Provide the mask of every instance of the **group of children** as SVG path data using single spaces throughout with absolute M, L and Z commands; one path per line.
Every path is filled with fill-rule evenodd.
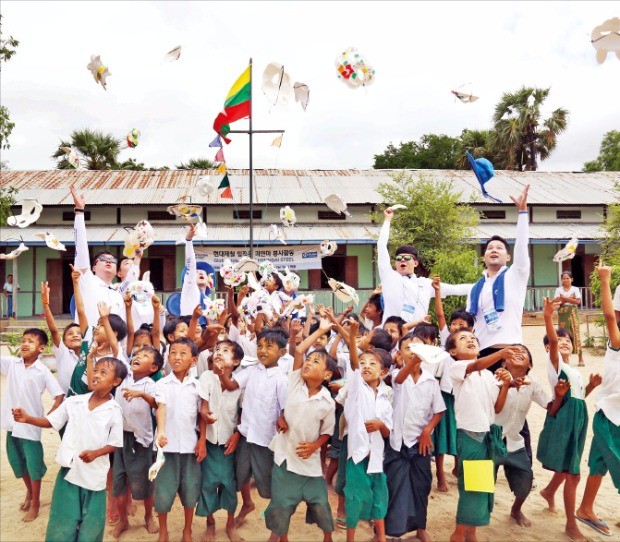
M 467 473 L 473 462 L 493 461 L 495 474 L 502 465 L 515 500 L 510 514 L 519 526 L 531 525 L 521 509 L 533 486 L 532 451 L 522 432 L 532 401 L 548 411 L 535 456 L 554 476 L 541 493 L 553 509 L 555 493 L 563 483 L 567 534 L 574 540 L 584 538 L 577 525 L 578 520 L 606 534 L 610 528 L 594 513 L 594 501 L 603 476 L 609 471 L 620 493 L 620 336 L 611 301 L 610 268 L 600 264 L 602 303 L 610 338 L 602 376 L 592 375 L 586 387 L 569 361 L 573 348 L 571 335 L 552 324 L 557 301 L 546 299 L 544 311 L 551 396 L 528 374 L 534 363 L 526 345 L 514 344 L 482 357 L 471 314 L 462 309 L 444 318 L 439 279 L 433 281 L 441 346 L 449 353 L 438 362 L 426 361 L 416 345 L 436 345 L 436 328 L 425 319 L 407 323 L 396 315 L 383 320 L 380 292 L 374 293 L 358 318 L 350 309 L 337 316 L 328 308 L 308 306 L 306 318 L 258 317 L 245 321 L 231 288 L 227 312 L 217 321 L 199 325 L 204 312 L 199 304 L 190 316 L 167 319 L 160 334 L 161 300 L 152 296 L 153 325 L 133 329 L 131 295 L 125 291 L 125 319 L 111 312 L 110 305 L 99 301 L 95 323 L 86 315 L 82 271 L 73 269 L 77 321 L 60 333 L 49 308 L 49 285 L 42 283 L 41 298 L 57 362 L 56 378 L 39 359 L 47 344 L 47 333 L 37 329 L 25 330 L 17 357 L 2 357 L 1 369 L 8 382 L 2 405 L 2 426 L 7 432 L 7 456 L 16 477 L 23 479 L 27 489 L 24 522 L 38 517 L 41 481 L 46 471 L 40 428 L 55 428 L 62 436 L 56 459 L 60 466 L 55 484 L 45 540 L 102 540 L 107 519 L 115 524 L 112 534 L 117 538 L 129 528 L 127 513 L 130 499 L 143 501 L 145 526 L 162 541 L 170 539 L 167 518 L 178 493 L 184 512 L 183 540 L 191 540 L 194 514 L 206 518 L 205 540 L 216 540 L 215 511 L 227 511 L 226 534 L 231 541 L 240 540 L 236 528 L 255 508 L 251 492 L 252 478 L 260 496 L 270 501 L 263 515 L 272 540 L 287 540 L 291 518 L 300 502 L 307 503 L 306 522 L 317 524 L 327 542 L 337 526 L 346 530 L 347 541 L 353 541 L 359 521 L 370 520 L 378 541 L 416 531 L 417 539 L 427 541 L 427 510 L 435 458 L 438 491 L 447 491 L 444 456 L 454 455 L 459 496 L 453 541 L 476 540 L 476 527 L 489 524 L 494 492 L 468 489 Z M 580 508 L 576 506 L 576 494 L 588 423 L 585 398 L 599 384 L 586 490 Z M 328 484 L 334 480 L 339 502 L 335 522 L 328 498 Z M 46 389 L 55 400 L 51 410 L 45 414 L 41 397 Z M 242 503 L 236 519 L 239 492 Z M 331 465 L 325 465 L 328 447 Z

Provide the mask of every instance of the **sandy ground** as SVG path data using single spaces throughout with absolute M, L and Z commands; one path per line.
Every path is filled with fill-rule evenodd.
M 495 506 L 490 526 L 478 529 L 479 541 L 557 541 L 570 540 L 564 534 L 564 511 L 561 491 L 556 497 L 557 513 L 550 513 L 545 502 L 538 493 L 551 478 L 551 473 L 542 469 L 538 462 L 534 460 L 534 470 L 537 488 L 533 490 L 524 507 L 524 513 L 532 520 L 533 526 L 529 528 L 518 527 L 509 517 L 513 497 L 500 470 L 495 496 Z M 24 496 L 23 482 L 14 478 L 6 457 L 4 432 L 1 445 L 0 541 L 38 541 L 44 539 L 53 487 L 58 468 L 54 460 L 59 441 L 59 435 L 51 429 L 43 431 L 43 442 L 48 472 L 42 483 L 41 511 L 38 519 L 32 523 L 22 523 L 19 506 Z M 435 541 L 447 541 L 453 528 L 458 496 L 455 477 L 448 475 L 449 491 L 446 495 L 433 490 L 430 496 L 428 515 L 428 531 Z M 609 476 L 605 476 L 596 502 L 598 515 L 605 519 L 615 533 L 608 539 L 583 525 L 581 531 L 593 541 L 612 540 L 620 541 L 620 499 Z M 546 356 L 542 345 L 543 327 L 524 327 L 524 341 L 533 353 L 535 363 L 532 376 L 548 388 L 546 373 Z M 255 495 L 257 510 L 248 516 L 248 522 L 238 531 L 246 541 L 267 540 L 269 533 L 261 516 L 268 502 Z M 316 527 L 305 525 L 305 508 L 302 504 L 298 509 L 291 522 L 290 539 L 297 541 L 322 540 L 322 536 Z M 156 540 L 158 535 L 149 535 L 143 526 L 141 504 L 137 502 L 139 511 L 130 520 L 131 528 L 122 535 L 121 540 L 129 541 Z M 534 451 L 537 447 L 538 437 L 543 425 L 545 412 L 534 403 L 528 416 Z M 180 540 L 182 528 L 182 511 L 178 499 L 169 517 L 171 540 Z M 600 372 L 603 358 L 585 354 L 586 367 L 580 370 L 586 383 L 591 372 Z M 578 491 L 578 504 L 584 489 L 591 435 L 590 428 L 582 461 L 582 478 Z M 217 540 L 226 540 L 224 529 L 225 513 L 216 514 Z M 358 527 L 357 541 L 366 541 L 372 538 L 372 530 L 364 523 Z M 204 529 L 204 519 L 195 517 L 193 525 L 194 539 L 199 541 Z M 587 401 L 590 419 L 594 411 L 594 393 Z M 336 530 L 334 540 L 345 541 L 345 532 Z M 336 499 L 330 490 L 330 497 L 335 518 Z M 452 458 L 446 458 L 447 469 L 452 469 Z M 105 541 L 114 540 L 107 531 Z M 413 534 L 403 540 L 414 540 Z M 6 385 L 2 378 L 2 391 Z M 46 396 L 46 404 L 51 403 Z

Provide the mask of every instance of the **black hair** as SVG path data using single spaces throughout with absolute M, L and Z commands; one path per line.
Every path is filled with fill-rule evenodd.
M 283 289 L 283 282 L 280 276 L 277 272 L 272 272 L 270 276 L 274 278 L 277 288 L 277 290 L 279 290 Z
M 467 311 L 465 308 L 461 307 L 452 312 L 449 319 L 450 326 L 454 320 L 459 319 L 464 320 L 469 328 L 473 329 L 475 324 L 475 320 L 474 315 Z
M 311 354 L 317 354 L 324 359 L 326 365 L 326 369 L 334 374 L 335 373 L 339 373 L 338 365 L 335 359 L 331 357 L 326 349 L 320 348 L 322 349 L 316 349 L 311 352 Z
M 75 327 L 80 328 L 80 332 L 81 330 L 80 325 L 75 322 L 72 322 L 65 327 L 63 331 L 63 341 L 66 335 L 66 334 L 70 329 Z
M 109 314 L 108 319 L 109 323 L 112 330 L 117 335 L 117 339 L 120 343 L 127 335 L 127 326 L 121 317 L 116 314 Z
M 371 305 L 374 305 L 377 312 L 383 313 L 384 312 L 383 305 L 381 297 L 381 294 L 377 293 L 378 294 L 374 294 L 369 297 L 367 303 Z
M 148 346 L 144 346 L 137 352 L 145 351 L 153 354 L 153 363 L 157 366 L 157 370 L 152 373 L 153 374 L 158 371 L 163 367 L 164 361 L 162 354 L 158 350 L 153 347 Z
M 105 255 L 109 255 L 113 257 L 117 262 L 118 264 L 117 256 L 111 252 L 107 250 L 102 250 L 95 254 L 94 258 L 93 259 L 93 267 L 97 261 L 101 256 Z
M 197 345 L 193 341 L 186 337 L 182 337 L 175 340 L 170 344 L 170 348 L 175 345 L 184 345 L 188 346 L 191 350 L 192 357 L 197 357 L 199 353 Z
M 97 360 L 95 365 L 102 363 L 106 363 L 112 366 L 114 370 L 114 377 L 119 378 L 121 382 L 118 384 L 120 385 L 128 375 L 128 370 L 126 364 L 120 360 L 114 357 L 110 356 L 106 356 Z M 113 393 L 118 386 L 114 386 L 111 391 Z
M 48 337 L 46 332 L 38 328 L 28 328 L 23 332 L 22 337 L 27 335 L 31 335 L 37 338 L 39 344 L 43 346 L 47 346 L 48 342 Z
M 531 367 L 533 367 L 533 358 L 531 352 L 527 346 L 521 343 L 516 343 L 510 346 L 520 347 L 521 348 L 526 351 L 526 352 L 528 356 Z M 529 373 L 529 368 L 527 372 Z
M 399 247 L 398 247 L 395 252 L 395 256 L 397 256 L 401 254 L 409 254 L 413 256 L 415 260 L 419 262 L 419 253 L 417 249 L 411 245 L 403 245 Z
M 134 332 L 134 340 L 141 336 L 147 336 L 152 339 L 152 334 L 150 330 L 141 326 L 141 327 Z
M 243 349 L 237 342 L 227 339 L 225 340 L 217 341 L 216 346 L 220 344 L 227 344 L 231 346 L 233 356 L 233 360 L 237 361 L 241 361 L 245 354 Z
M 121 260 L 118 260 L 118 268 L 120 269 L 122 263 L 126 260 L 131 260 L 133 259 L 125 256 L 124 256 L 119 259 Z
M 375 348 L 363 353 L 362 355 L 366 354 L 370 354 L 375 356 L 378 360 L 384 370 L 389 369 L 392 364 L 392 358 L 389 352 L 382 348 Z
M 567 270 L 561 272 L 560 277 L 567 275 L 572 279 L 574 278 L 572 272 Z
M 473 332 L 466 330 L 462 329 L 454 332 L 449 335 L 446 341 L 445 348 L 448 352 L 453 349 L 456 348 L 456 337 L 461 333 L 469 333 L 473 334 Z
M 389 352 L 392 347 L 392 339 L 388 332 L 381 328 L 374 328 L 372 332 L 371 338 L 369 344 L 377 349 L 381 349 L 385 350 Z
M 493 241 L 500 241 L 504 245 L 506 250 L 508 253 L 510 252 L 508 243 L 505 238 L 502 237 L 498 235 L 493 235 L 492 237 L 488 239 L 484 246 L 484 251 L 482 252 L 486 252 L 487 249 L 489 244 Z
M 398 316 L 391 316 L 387 318 L 383 324 L 383 328 L 385 329 L 385 325 L 389 323 L 393 323 L 397 324 L 398 328 L 400 334 L 402 334 L 402 328 L 405 323 L 405 320 Z
M 572 345 L 574 346 L 574 339 L 570 332 L 568 331 L 564 328 L 557 328 L 556 331 L 557 337 L 568 337 L 570 340 Z M 549 339 L 547 334 L 543 338 L 543 345 L 548 347 L 549 343 Z
M 177 317 L 173 317 L 168 320 L 165 324 L 163 330 L 164 338 L 169 341 L 167 336 L 174 333 L 178 325 L 182 323 L 187 323 L 182 319 Z
M 345 321 L 350 318 L 354 320 L 359 323 L 360 322 L 360 318 L 358 314 L 356 313 L 350 312 L 346 317 Z
M 8 274 L 7 276 L 7 280 L 9 277 L 13 278 L 13 274 Z
M 278 348 L 286 348 L 288 340 L 288 336 L 282 328 L 268 328 L 264 329 L 258 334 L 256 338 L 257 344 L 262 338 L 268 343 L 273 343 L 277 344 Z
M 320 322 L 316 320 L 315 319 L 311 325 L 310 324 L 309 330 L 309 334 L 311 335 L 318 330 L 320 326 Z
M 421 339 L 425 343 L 430 342 L 430 344 L 435 344 L 437 339 L 437 332 L 435 326 L 429 323 L 423 322 L 418 324 L 411 333 L 415 337 Z

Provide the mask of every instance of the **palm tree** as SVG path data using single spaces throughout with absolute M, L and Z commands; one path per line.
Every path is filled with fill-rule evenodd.
M 456 164 L 458 169 L 469 169 L 470 167 L 465 151 L 468 151 L 476 158 L 484 157 L 491 161 L 498 169 L 502 169 L 501 164 L 498 160 L 498 157 L 493 144 L 494 138 L 493 130 L 476 130 L 464 129 L 458 141 Z
M 114 169 L 118 166 L 117 160 L 120 150 L 120 141 L 110 134 L 104 134 L 103 132 L 86 129 L 82 130 L 74 130 L 71 134 L 69 141 L 61 140 L 57 150 L 51 157 L 58 160 L 57 169 L 74 169 L 68 161 L 66 153 L 62 148 L 73 147 L 81 154 L 84 161 L 83 166 L 90 170 L 107 170 Z
M 213 169 L 216 167 L 213 162 L 203 157 L 195 158 L 189 160 L 186 164 L 182 162 L 178 165 L 174 166 L 179 170 L 202 170 Z
M 528 87 L 523 87 L 515 93 L 504 93 L 496 107 L 493 118 L 494 126 L 493 146 L 504 154 L 505 169 L 536 171 L 538 166 L 537 157 L 541 160 L 547 159 L 552 151 L 556 146 L 558 135 L 566 129 L 569 113 L 566 109 L 560 108 L 553 110 L 546 120 L 542 118 L 541 107 L 549 94 L 551 88 L 543 89 Z

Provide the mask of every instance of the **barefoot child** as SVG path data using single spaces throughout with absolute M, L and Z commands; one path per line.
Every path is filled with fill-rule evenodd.
M 106 520 L 106 479 L 110 465 L 108 457 L 118 447 L 122 446 L 122 412 L 111 393 L 122 381 L 127 373 L 126 365 L 116 358 L 108 357 L 93 361 L 94 350 L 88 357 L 87 371 L 90 393 L 68 397 L 60 407 L 46 417 L 32 417 L 22 408 L 14 409 L 13 414 L 16 421 L 44 428 L 65 429 L 56 458 L 60 468 L 55 482 L 45 540 L 49 542 L 65 542 L 69 540 L 102 541 Z
M 274 452 L 274 462 L 272 474 L 272 497 L 265 514 L 266 526 L 272 533 L 270 540 L 274 541 L 287 539 L 291 518 L 300 502 L 305 502 L 307 506 L 307 523 L 316 523 L 323 532 L 323 541 L 331 541 L 334 525 L 320 458 L 320 449 L 329 439 L 333 432 L 335 417 L 335 404 L 323 382 L 330 380 L 336 363 L 324 349 L 314 349 L 304 360 L 304 355 L 317 340 L 331 331 L 331 323 L 327 320 L 322 320 L 319 327 L 296 348 L 293 367 L 288 377 L 289 383 L 288 397 L 285 410 L 278 422 L 278 432 L 269 446 Z M 294 320 L 290 326 L 301 329 L 301 324 Z
M 201 493 L 195 515 L 207 518 L 203 540 L 215 541 L 215 520 L 213 514 L 223 508 L 227 513 L 226 533 L 231 542 L 241 540 L 235 531 L 234 516 L 237 506 L 237 499 L 235 473 L 235 451 L 239 441 L 240 435 L 237 429 L 241 404 L 241 390 L 229 391 L 222 388 L 218 375 L 224 372 L 228 378 L 232 378 L 232 374 L 245 355 L 241 346 L 231 341 L 220 341 L 215 346 L 213 352 L 212 370 L 203 371 L 199 381 L 198 391 L 202 400 L 200 414 L 206 424 L 207 445 L 207 459 L 201 463 L 202 479 Z
M 570 390 L 564 395 L 561 408 L 555 416 L 547 414 L 543 429 L 540 435 L 537 453 L 537 458 L 545 468 L 555 473 L 546 488 L 541 491 L 541 495 L 548 501 L 550 510 L 554 511 L 554 496 L 560 485 L 564 483 L 564 501 L 566 517 L 566 534 L 573 540 L 586 540 L 579 529 L 575 518 L 576 500 L 576 491 L 580 478 L 580 465 L 586 438 L 588 416 L 585 398 L 600 382 L 600 375 L 591 375 L 589 384 L 584 388 L 580 373 L 568 364 L 573 348 L 572 339 L 566 330 L 560 328 L 556 331 L 553 324 L 553 313 L 560 303 L 545 298 L 543 311 L 547 335 L 542 339 L 549 354 L 548 377 L 553 389 L 560 379 L 570 382 Z
M 129 488 L 133 500 L 144 500 L 145 524 L 148 533 L 158 533 L 158 527 L 152 515 L 153 505 L 153 485 L 148 478 L 148 471 L 153 462 L 153 430 L 151 410 L 157 407 L 154 397 L 156 384 L 151 377 L 161 369 L 164 362 L 160 352 L 152 347 L 144 347 L 133 355 L 128 375 L 123 381 L 115 397 L 123 412 L 123 446 L 114 452 L 112 495 L 116 498 L 120 520 L 112 532 L 113 538 L 119 538 L 122 532 L 129 528 L 127 513 L 127 493 Z
M 198 391 L 198 380 L 190 376 L 190 368 L 197 362 L 198 350 L 194 343 L 185 337 L 175 340 L 170 347 L 169 360 L 172 372 L 157 382 L 155 396 L 157 405 L 156 418 L 157 422 L 156 443 L 164 452 L 165 462 L 156 478 L 154 504 L 159 520 L 159 542 L 166 542 L 170 539 L 166 520 L 178 492 L 184 511 L 184 526 L 182 538 L 184 542 L 191 542 L 194 510 L 200 496 L 201 482 L 201 472 L 199 463 L 206 457 L 206 423 L 198 416 L 201 400 Z M 199 435 L 195 432 L 198 424 Z
M 392 373 L 394 396 L 393 429 L 390 434 L 390 442 L 385 455 L 384 467 L 387 479 L 389 501 L 385 524 L 386 534 L 391 537 L 400 537 L 414 530 L 418 539 L 424 542 L 431 541 L 426 532 L 428 499 L 431 490 L 432 480 L 431 464 L 432 448 L 431 435 L 445 412 L 445 406 L 438 383 L 432 373 L 421 368 L 421 359 L 410 350 L 409 345 L 412 344 L 413 334 L 407 334 L 400 341 L 400 354 L 404 364 L 403 368 Z
M 463 465 L 464 460 L 490 460 L 497 451 L 501 450 L 501 429 L 494 424 L 495 414 L 502 410 L 510 382 L 510 374 L 504 369 L 498 369 L 497 375 L 500 379 L 500 383 L 487 368 L 501 359 L 509 359 L 519 351 L 514 347 L 508 347 L 483 358 L 478 358 L 480 347 L 476 336 L 471 332 L 462 330 L 451 334 L 446 343 L 446 348 L 456 361 L 450 369 L 455 398 L 455 411 L 457 428 L 458 482 L 459 497 L 456 518 L 456 528 L 450 538 L 452 542 L 476 539 L 476 527 L 488 525 L 493 507 L 494 497 L 493 493 L 469 491 L 465 489 Z
M 64 393 L 51 372 L 39 359 L 47 344 L 47 334 L 42 330 L 35 328 L 25 329 L 22 337 L 19 350 L 21 357 L 5 356 L 0 357 L 0 372 L 7 377 L 6 391 L 3 395 L 1 411 L 2 429 L 7 430 L 6 443 L 7 458 L 16 478 L 22 478 L 27 490 L 27 494 L 21 509 L 28 513 L 21 520 L 27 523 L 37 518 L 39 512 L 41 481 L 46 472 L 40 428 L 15 423 L 10 410 L 22 407 L 33 413 L 39 418 L 44 412 L 42 396 L 46 389 L 55 400 L 50 413 L 59 407 L 64 397 Z
M 608 536 L 613 534 L 607 525 L 594 511 L 594 502 L 603 477 L 609 472 L 615 487 L 620 492 L 620 319 L 616 322 L 611 293 L 611 267 L 605 266 L 600 260 L 597 271 L 601 281 L 602 308 L 609 334 L 609 342 L 603 364 L 603 373 L 602 386 L 598 393 L 595 404 L 597 411 L 593 420 L 593 438 L 588 462 L 590 469 L 581 505 L 576 513 L 576 518 L 600 533 Z

